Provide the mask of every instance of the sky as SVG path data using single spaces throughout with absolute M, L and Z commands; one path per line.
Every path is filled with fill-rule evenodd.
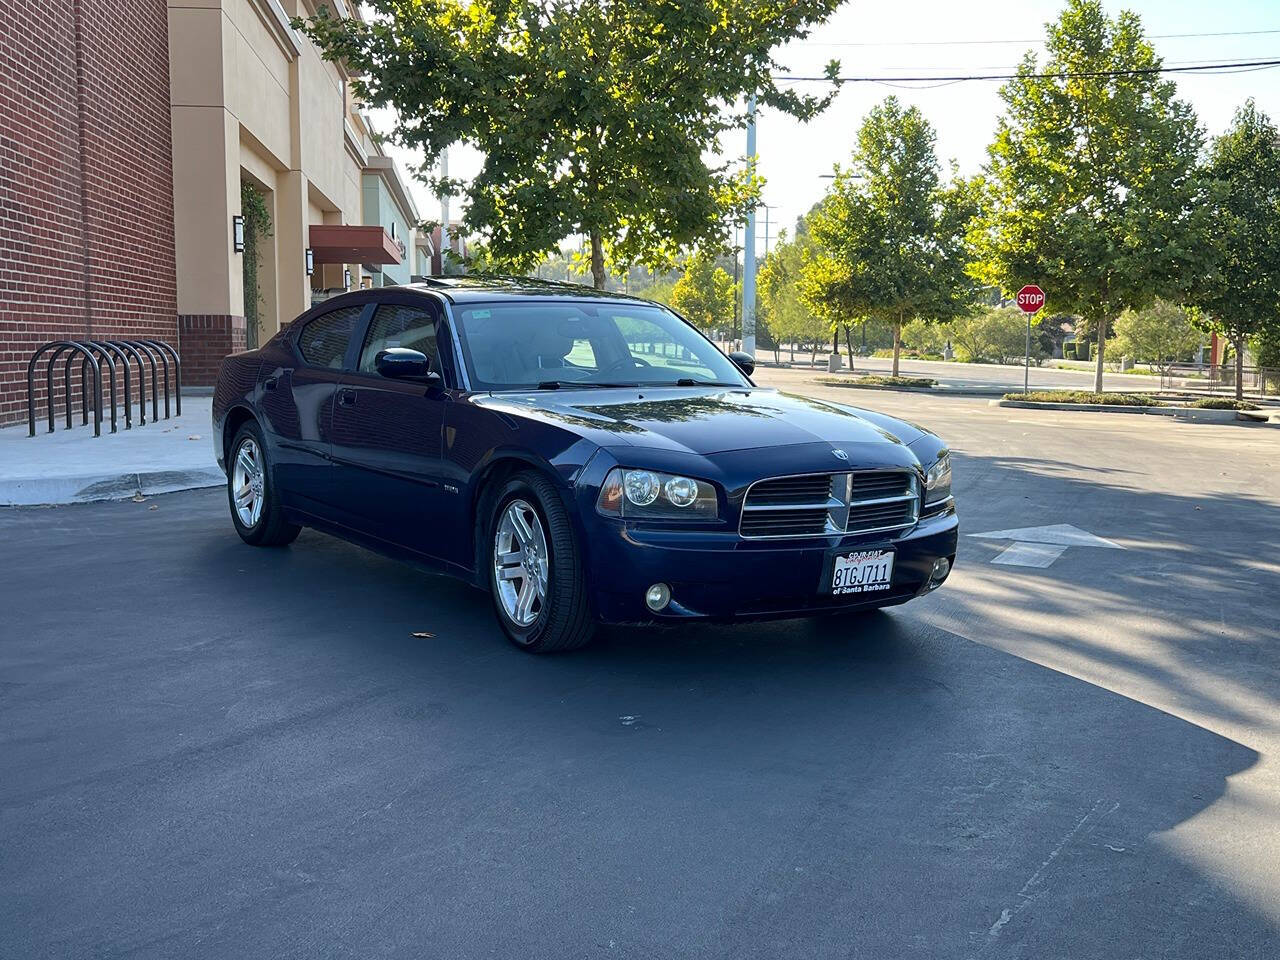
M 807 38 L 782 48 L 777 54 L 788 75 L 816 75 L 832 57 L 842 62 L 842 75 L 933 75 L 1011 72 L 1028 49 L 1041 51 L 1045 22 L 1055 19 L 1063 4 L 1044 0 L 985 0 L 963 3 L 952 0 L 897 0 L 891 3 L 851 0 Z M 830 181 L 821 177 L 850 156 L 856 131 L 869 108 L 890 94 L 921 109 L 937 131 L 937 151 L 945 167 L 954 159 L 963 175 L 979 171 L 1002 108 L 997 82 L 969 82 L 922 90 L 919 85 L 846 84 L 828 110 L 808 124 L 762 109 L 758 120 L 757 147 L 769 222 L 767 239 L 763 209 L 758 217 L 757 244 L 760 249 L 819 200 Z M 1136 12 L 1166 66 L 1204 61 L 1280 59 L 1280 0 L 1136 0 L 1105 4 L 1113 14 L 1124 8 Z M 1223 132 L 1239 104 L 1252 95 L 1262 109 L 1280 122 L 1280 68 L 1227 75 L 1174 75 L 1181 97 L 1193 105 L 1208 136 Z M 481 157 L 472 149 L 456 148 L 450 152 L 450 174 L 465 177 L 480 169 Z M 415 200 L 424 219 L 438 219 L 439 203 L 415 183 Z M 731 133 L 724 144 L 725 155 L 745 154 L 745 133 Z M 1247 36 L 1156 37 L 1169 34 L 1201 34 L 1264 30 L 1277 32 Z M 414 157 L 392 150 L 405 169 Z M 388 129 L 388 120 L 374 116 L 380 129 Z M 460 205 L 456 199 L 451 210 L 456 218 Z

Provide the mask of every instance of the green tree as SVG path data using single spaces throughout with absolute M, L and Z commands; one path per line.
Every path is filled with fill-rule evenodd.
M 800 287 L 804 263 L 805 240 L 789 240 L 784 230 L 760 268 L 758 286 L 761 308 L 760 315 L 775 343 L 809 344 L 815 356 L 818 344 L 826 340 L 830 332 L 828 323 L 809 306 L 801 295 Z
M 1236 368 L 1235 385 L 1237 399 L 1243 396 L 1242 368 L 1246 340 L 1280 324 L 1280 141 L 1275 124 L 1249 100 L 1238 110 L 1228 131 L 1212 142 L 1206 172 L 1210 185 L 1210 208 L 1214 227 L 1211 240 L 1214 269 L 1205 273 L 1202 287 L 1195 296 L 1208 328 L 1226 337 L 1232 346 Z
M 1010 307 L 987 307 L 955 319 L 948 327 L 958 358 L 967 362 L 987 362 L 1005 364 L 1024 361 L 1026 349 L 1027 317 L 1021 311 Z M 1032 359 L 1038 362 L 1043 357 L 1034 324 L 1032 334 Z
M 759 182 L 754 169 L 708 159 L 723 155 L 722 134 L 745 126 L 745 98 L 753 93 L 762 105 L 807 120 L 825 107 L 834 93 L 814 97 L 778 87 L 773 75 L 786 72 L 769 51 L 806 34 L 839 6 L 839 0 L 790 0 L 618 3 L 605 0 L 367 0 L 368 19 L 337 17 L 322 6 L 316 16 L 292 21 L 318 45 L 326 58 L 345 61 L 359 77 L 352 84 L 355 95 L 369 106 L 394 108 L 397 119 L 387 139 L 426 154 L 419 176 L 431 189 L 465 193 L 467 225 L 487 239 L 491 255 L 518 270 L 526 270 L 569 235 L 589 238 L 591 276 L 598 289 L 607 283 L 606 257 L 619 264 L 669 265 L 681 249 L 718 241 L 724 222 L 741 219 L 758 200 Z M 442 150 L 455 143 L 471 144 L 485 156 L 482 170 L 470 183 L 444 182 L 429 173 Z M 834 79 L 839 66 L 832 62 L 826 72 Z
M 1112 357 L 1127 356 L 1136 361 L 1152 363 L 1163 373 L 1171 363 L 1187 358 L 1201 344 L 1202 336 L 1193 325 L 1186 309 L 1179 305 L 1165 300 L 1156 300 L 1152 305 L 1141 310 L 1127 309 L 1115 321 L 1115 337 L 1107 349 Z
M 976 251 L 975 277 L 1010 294 L 1029 281 L 1044 287 L 1053 311 L 1080 314 L 1097 332 L 1098 350 L 1094 389 L 1101 391 L 1107 323 L 1125 308 L 1142 308 L 1159 295 L 1176 296 L 1203 264 L 1202 214 L 1197 212 L 1196 159 L 1202 140 L 1192 108 L 1175 97 L 1175 85 L 1157 74 L 1161 61 L 1143 35 L 1139 18 L 1127 11 L 1109 19 L 1099 0 L 1070 0 L 1056 23 L 1048 24 L 1045 62 L 1028 52 L 1018 70 L 1018 77 L 1000 89 L 1006 108 L 989 151 L 985 212 L 973 225 L 971 239 Z
M 941 354 L 951 337 L 951 324 L 932 323 L 922 319 L 916 319 L 903 326 L 902 340 L 909 347 L 919 352 Z
M 676 283 L 670 297 L 669 303 L 671 307 L 708 335 L 717 336 L 728 329 L 732 320 L 734 297 L 734 285 L 732 279 L 724 269 L 716 265 L 714 257 L 700 251 L 689 258 L 684 273 Z
M 904 109 L 893 96 L 871 110 L 861 127 L 850 167 L 837 170 L 834 185 L 808 220 L 819 251 L 805 264 L 804 293 L 809 302 L 834 325 L 864 323 L 869 317 L 885 320 L 893 327 L 893 375 L 898 375 L 902 324 L 914 319 L 945 319 L 961 311 L 972 288 L 964 273 L 964 228 L 973 194 L 973 186 L 960 180 L 948 187 L 941 184 L 934 132 L 917 107 Z

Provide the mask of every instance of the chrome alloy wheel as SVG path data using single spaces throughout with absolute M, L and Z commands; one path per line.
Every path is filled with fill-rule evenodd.
M 259 522 L 263 509 L 265 489 L 265 479 L 261 452 L 253 437 L 245 437 L 238 447 L 234 458 L 232 476 L 233 499 L 238 518 L 245 528 L 252 528 Z
M 517 626 L 528 627 L 535 622 L 547 603 L 549 561 L 546 537 L 538 514 L 528 502 L 516 498 L 508 504 L 496 527 L 493 554 L 494 581 L 505 613 Z

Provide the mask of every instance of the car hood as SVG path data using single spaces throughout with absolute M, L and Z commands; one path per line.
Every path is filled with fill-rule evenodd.
M 564 390 L 522 394 L 496 394 L 481 401 L 485 407 L 574 429 L 605 447 L 636 446 L 704 456 L 732 451 L 818 442 L 834 444 L 910 444 L 923 434 L 911 425 L 878 414 L 764 388 L 738 389 L 704 388 L 606 389 L 602 390 Z

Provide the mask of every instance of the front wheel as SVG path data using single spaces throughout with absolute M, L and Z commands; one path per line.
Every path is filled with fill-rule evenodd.
M 579 553 L 569 516 L 558 492 L 550 481 L 537 473 L 520 473 L 508 481 L 501 491 L 487 531 L 491 595 L 500 625 L 514 645 L 531 652 L 544 653 L 577 649 L 590 641 L 594 632 L 587 601 Z
M 262 434 L 256 423 L 246 422 L 237 432 L 233 440 L 227 472 L 227 490 L 233 525 L 243 541 L 254 546 L 281 546 L 293 542 L 302 528 L 285 520 L 270 476 Z

